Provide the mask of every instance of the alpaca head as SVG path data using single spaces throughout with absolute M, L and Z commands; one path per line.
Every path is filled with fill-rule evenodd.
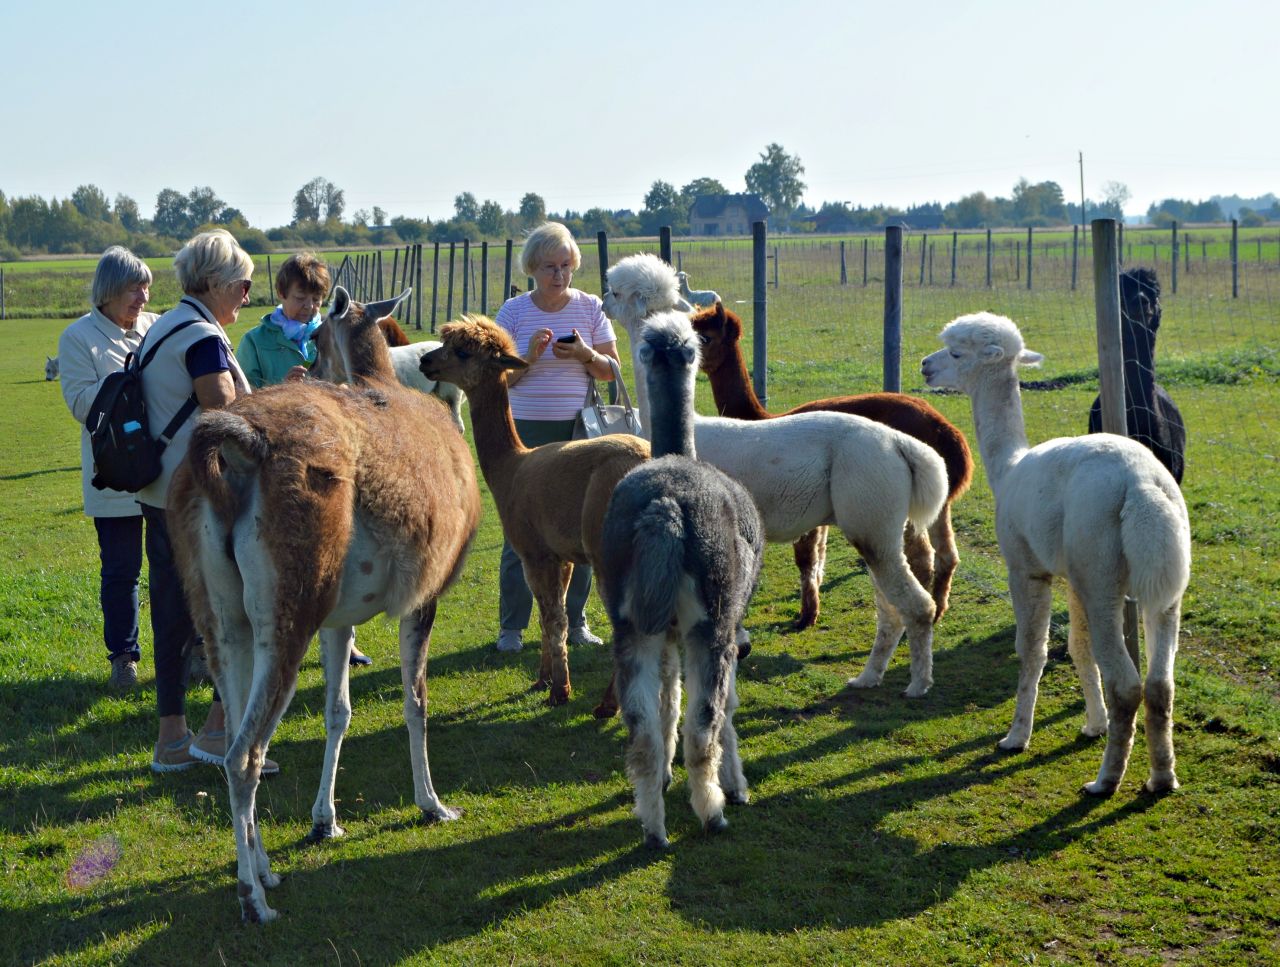
M 379 324 L 393 313 L 400 302 L 413 291 L 408 288 L 392 299 L 368 303 L 360 303 L 352 299 L 346 288 L 335 286 L 332 305 L 324 321 L 312 335 L 318 353 L 310 371 L 315 377 L 337 383 L 349 381 L 354 375 L 361 375 L 367 358 L 378 357 L 390 368 L 387 340 Z
M 507 332 L 487 317 L 469 314 L 441 328 L 442 346 L 421 356 L 418 368 L 428 379 L 453 383 L 469 394 L 473 394 L 479 388 L 505 379 L 505 371 L 513 369 L 525 369 L 528 365 L 517 353 L 513 340 Z
M 690 317 L 690 321 L 701 342 L 701 366 L 704 371 L 710 373 L 718 372 L 725 365 L 737 365 L 738 349 L 742 333 L 742 323 L 737 315 L 718 302 L 714 306 L 698 310 Z
M 1162 309 L 1160 301 L 1160 287 L 1156 273 L 1153 269 L 1142 267 L 1133 267 L 1120 274 L 1119 279 L 1122 318 L 1128 323 L 1135 323 L 1149 329 L 1153 335 L 1159 328 Z
M 687 382 L 690 397 L 700 358 L 699 337 L 695 332 L 687 315 L 677 311 L 666 311 L 647 317 L 640 334 L 638 354 L 649 380 L 662 379 L 668 386 L 671 379 L 677 378 Z
M 679 290 L 676 275 L 670 266 L 660 258 L 648 252 L 626 257 L 610 268 L 607 274 L 608 287 L 603 300 L 605 313 L 613 320 L 622 324 L 633 339 L 638 333 L 640 321 L 653 314 L 675 308 L 679 300 Z
M 1012 374 L 1018 366 L 1036 366 L 1043 360 L 1043 355 L 1026 349 L 1021 333 L 1010 319 L 986 311 L 957 318 L 945 326 L 940 335 L 944 348 L 925 358 L 920 367 L 929 387 L 955 389 L 968 393 L 996 373 Z
M 46 356 L 45 371 L 45 380 L 49 381 L 58 380 L 60 371 L 59 360 L 57 356 L 52 357 Z

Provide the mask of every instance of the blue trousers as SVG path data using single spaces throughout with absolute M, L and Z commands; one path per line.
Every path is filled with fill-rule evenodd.
M 501 629 L 523 630 L 528 626 L 532 611 L 533 597 L 525 579 L 522 565 L 518 555 L 504 537 L 500 563 L 499 586 L 499 619 Z M 515 420 L 516 430 L 525 446 L 531 447 L 572 439 L 573 421 L 543 421 Z M 575 565 L 566 596 L 566 608 L 569 626 L 575 627 L 585 623 L 584 609 L 591 591 L 592 575 L 590 567 L 583 565 Z
M 149 597 L 152 627 L 158 714 L 162 717 L 185 714 L 185 692 L 183 650 L 195 633 L 174 558 L 164 510 L 143 504 L 142 510 L 146 523 L 145 545 L 149 567 Z
M 100 602 L 103 618 L 103 638 L 110 660 L 124 655 L 135 662 L 141 659 L 138 642 L 139 598 L 138 590 L 143 554 L 143 516 L 139 515 L 123 517 L 93 517 L 100 553 Z

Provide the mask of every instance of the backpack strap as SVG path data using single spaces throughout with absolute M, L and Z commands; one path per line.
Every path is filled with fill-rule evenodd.
M 173 437 L 199 405 L 194 392 L 184 402 L 182 406 L 157 437 L 156 442 L 159 452 L 163 452 Z M 187 320 L 175 326 L 161 337 L 141 358 L 138 367 L 139 372 L 150 362 L 163 343 L 171 336 L 196 323 L 202 321 L 217 325 L 203 310 L 197 303 L 184 298 L 180 301 L 197 312 L 201 318 Z M 141 354 L 142 347 L 138 350 Z

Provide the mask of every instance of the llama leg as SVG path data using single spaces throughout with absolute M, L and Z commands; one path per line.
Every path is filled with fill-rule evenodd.
M 399 627 L 400 663 L 404 701 L 404 716 L 409 735 L 409 747 L 414 785 L 414 798 L 425 819 L 430 822 L 455 820 L 461 813 L 443 804 L 434 789 L 429 769 L 427 742 L 427 709 L 428 705 L 427 662 L 431 635 L 437 608 L 437 601 L 432 599 L 415 612 L 401 619 Z
M 310 843 L 343 836 L 344 831 L 336 820 L 335 793 L 337 769 L 341 746 L 351 718 L 351 705 L 349 695 L 349 654 L 354 641 L 354 628 L 348 627 L 323 629 L 319 633 L 321 657 L 325 679 L 325 714 L 326 744 L 319 787 L 312 812 L 313 828 L 306 838 Z
M 572 563 L 545 560 L 532 567 L 526 562 L 526 577 L 539 608 L 542 639 L 540 676 L 534 687 L 549 688 L 548 704 L 555 706 L 567 703 L 571 695 L 567 643 L 568 622 L 565 607 L 565 595 L 572 572 Z
M 815 625 L 820 612 L 820 589 L 825 563 L 827 527 L 819 527 L 805 534 L 793 544 L 794 558 L 801 577 L 801 609 L 794 626 L 798 631 Z
M 1147 739 L 1150 772 L 1145 787 L 1150 793 L 1176 790 L 1179 784 L 1175 774 L 1175 760 L 1172 736 L 1172 711 L 1174 695 L 1173 666 L 1177 648 L 1181 604 L 1180 600 L 1166 610 L 1152 614 L 1143 613 L 1148 668 L 1144 691 Z
M 1035 577 L 1009 569 L 1009 584 L 1016 624 L 1015 648 L 1019 661 L 1019 675 L 1013 723 L 1008 733 L 997 745 L 1004 751 L 1022 751 L 1027 747 L 1033 730 L 1035 705 L 1038 694 L 1038 685 L 1047 657 L 1047 639 L 1052 603 L 1051 583 L 1048 578 Z
M 725 695 L 729 679 L 729 654 L 715 648 L 714 628 L 709 618 L 690 628 L 685 637 L 684 665 L 687 686 L 686 709 L 683 725 L 684 764 L 687 772 L 692 806 L 707 832 L 717 832 L 728 826 L 723 814 L 725 798 L 718 781 L 722 753 L 720 739 L 724 719 Z
M 1089 737 L 1101 736 L 1107 732 L 1107 712 L 1098 669 L 1093 657 L 1087 613 L 1075 590 L 1068 587 L 1069 610 L 1068 649 L 1081 683 L 1084 698 L 1086 719 L 1082 734 Z
M 935 551 L 927 531 L 919 530 L 909 521 L 904 530 L 903 547 L 908 566 L 916 580 L 925 589 L 932 588 L 934 580 Z M 935 603 L 935 622 L 937 616 Z
M 848 680 L 847 685 L 857 688 L 877 687 L 881 684 L 888 664 L 905 630 L 905 625 L 897 611 L 891 607 L 872 574 L 877 620 L 876 635 L 864 670 L 855 678 Z
M 1096 779 L 1083 787 L 1085 792 L 1095 795 L 1111 795 L 1119 785 L 1126 769 L 1135 733 L 1137 709 L 1142 695 L 1141 680 L 1125 646 L 1123 634 L 1123 596 L 1117 593 L 1114 587 L 1100 590 L 1088 589 L 1086 584 L 1080 584 L 1081 596 L 1088 613 L 1093 652 L 1102 678 L 1109 715 L 1108 732 L 1102 762 Z
M 681 699 L 681 684 L 679 646 L 675 634 L 669 630 L 663 651 L 661 669 L 661 689 L 659 697 L 659 719 L 664 741 L 663 774 L 663 791 L 668 790 L 673 780 L 673 767 L 677 738 Z
M 666 745 L 660 721 L 660 696 L 663 690 L 662 668 L 666 634 L 647 636 L 639 634 L 629 622 L 623 622 L 615 630 L 618 644 L 615 655 L 616 682 L 621 713 L 629 734 L 626 753 L 626 769 L 636 795 L 635 814 L 641 823 L 646 846 L 665 849 L 669 844 L 666 831 L 662 781 Z
M 734 805 L 745 805 L 749 800 L 748 786 L 743 769 L 738 747 L 738 737 L 733 722 L 733 717 L 739 705 L 736 689 L 736 678 L 737 662 L 733 660 L 729 672 L 729 680 L 725 700 L 725 718 L 721 733 L 721 741 L 722 753 L 719 774 L 719 783 L 727 802 Z
M 929 535 L 934 550 L 932 596 L 935 603 L 935 624 L 949 607 L 949 595 L 954 574 L 960 561 L 951 518 L 951 507 L 949 501 L 943 507 L 938 516 L 929 528 Z

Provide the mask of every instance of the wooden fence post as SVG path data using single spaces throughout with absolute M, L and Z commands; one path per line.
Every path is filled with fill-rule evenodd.
M 846 285 L 847 283 L 846 242 L 842 239 L 840 242 L 840 285 Z
M 862 284 L 864 288 L 868 286 L 868 266 L 869 238 L 864 238 L 863 242 L 862 257 Z
M 1073 224 L 1072 246 L 1071 253 L 1071 291 L 1075 291 L 1077 287 L 1078 267 L 1079 226 Z
M 467 314 L 469 307 L 470 281 L 470 247 L 469 238 L 463 238 L 462 280 L 461 307 L 462 314 Z
M 1033 256 L 1033 230 L 1032 226 L 1028 226 L 1027 231 L 1026 281 L 1026 289 L 1032 290 Z
M 488 315 L 488 240 L 481 242 L 481 282 L 480 286 L 481 294 L 481 306 L 480 311 L 482 315 Z
M 767 305 L 766 250 L 766 223 L 762 221 L 752 222 L 753 256 L 753 387 L 762 405 L 766 405 L 767 397 Z
M 599 271 L 602 299 L 608 290 L 607 274 L 609 269 L 608 250 L 608 240 L 606 231 L 600 230 L 597 234 L 597 250 L 599 266 Z
M 446 298 L 446 318 L 450 320 L 453 318 L 453 299 L 456 257 L 456 241 L 449 241 Z
M 992 243 L 992 231 L 989 227 L 986 231 L 986 288 L 992 288 L 992 264 L 993 260 Z
M 439 281 L 440 242 L 436 240 L 433 247 L 432 299 L 432 307 L 430 325 L 431 333 L 436 333 L 438 307 Z
M 668 265 L 672 264 L 671 228 L 668 226 L 661 226 L 659 238 L 660 246 L 660 256 Z
M 513 259 L 513 239 L 507 239 L 505 243 L 504 278 L 502 297 L 502 301 L 504 302 L 511 297 L 512 257 Z
M 958 238 L 958 232 L 953 231 L 951 252 L 950 279 L 950 285 L 954 288 L 957 278 L 957 260 Z
M 925 282 L 926 251 L 928 244 L 928 236 L 925 232 L 921 237 L 921 244 L 919 274 L 919 285 L 923 286 Z
M 901 226 L 886 226 L 883 333 L 883 382 L 882 389 L 886 392 L 901 392 L 901 376 L 900 372 L 903 266 L 902 262 L 903 232 Z
M 1233 299 L 1238 298 L 1238 270 L 1239 266 L 1238 249 L 1238 219 L 1231 219 L 1232 228 L 1230 256 L 1231 263 L 1232 281 L 1232 295 Z
M 1172 241 L 1171 272 L 1171 293 L 1177 294 L 1179 246 L 1178 240 L 1177 221 L 1174 220 L 1171 227 Z

